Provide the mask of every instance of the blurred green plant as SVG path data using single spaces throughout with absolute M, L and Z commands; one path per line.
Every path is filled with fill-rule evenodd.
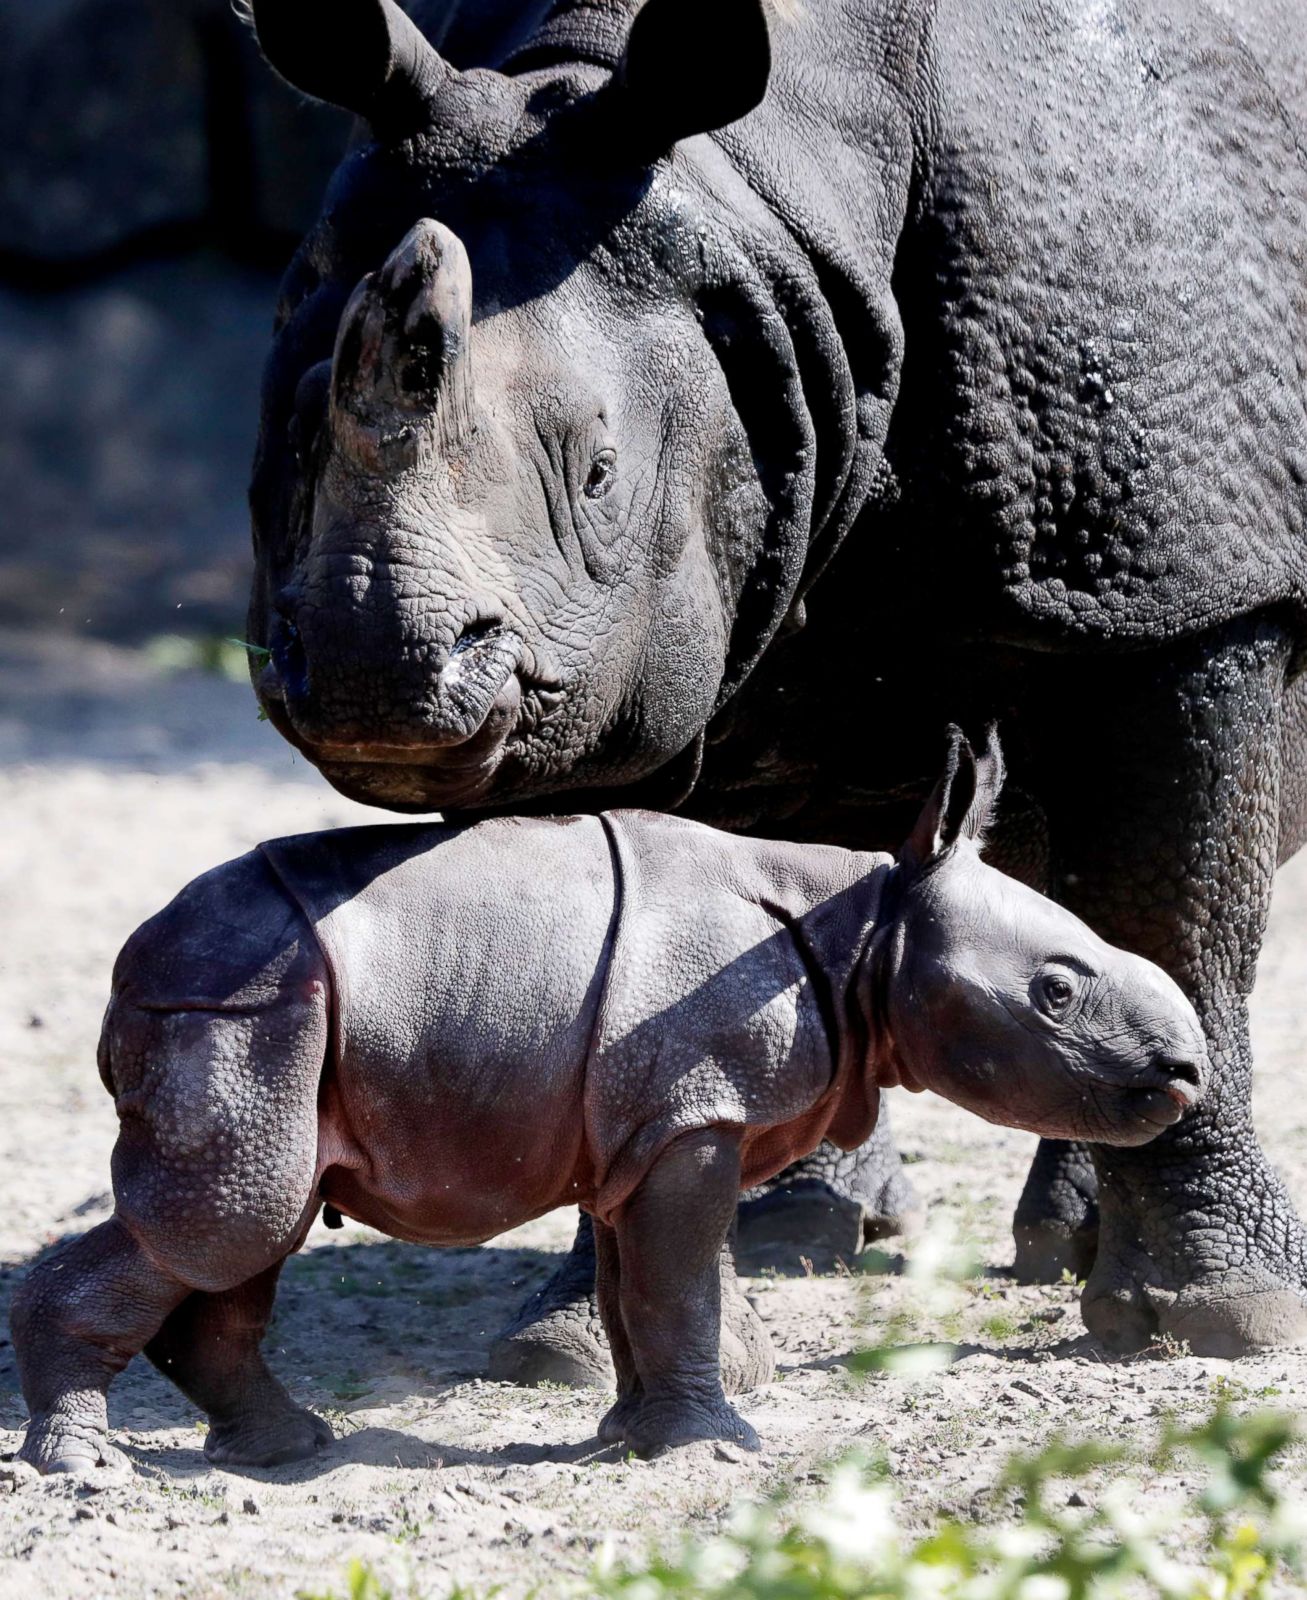
M 234 682 L 247 682 L 251 662 L 258 668 L 270 658 L 269 650 L 240 639 L 215 635 L 160 634 L 149 640 L 144 647 L 146 658 L 158 670 L 165 672 L 200 671 L 212 673 Z
M 900 1264 L 900 1259 L 876 1248 L 867 1249 L 858 1260 L 859 1272 L 865 1277 L 900 1275 L 909 1286 L 908 1304 L 881 1322 L 877 1338 L 852 1356 L 849 1370 L 861 1374 L 880 1372 L 917 1377 L 950 1366 L 960 1353 L 956 1342 L 920 1341 L 915 1334 L 923 1319 L 955 1329 L 965 1300 L 960 1286 L 980 1273 L 980 1257 L 973 1243 L 962 1236 L 948 1217 L 939 1218 L 914 1239 L 911 1254 Z
M 995 1479 L 984 1521 L 945 1516 L 925 1533 L 909 1526 L 885 1462 L 851 1454 L 829 1466 L 821 1493 L 799 1499 L 788 1491 L 734 1508 L 719 1534 L 684 1538 L 673 1551 L 630 1560 L 603 1546 L 590 1579 L 541 1584 L 531 1592 L 567 1600 L 1271 1600 L 1272 1596 L 1303 1593 L 1307 1572 L 1307 1508 L 1279 1492 L 1273 1471 L 1299 1437 L 1294 1419 L 1273 1412 L 1235 1413 L 1233 1383 L 1204 1420 L 1188 1427 L 1168 1420 L 1150 1448 L 1124 1441 L 1052 1439 L 1037 1451 L 1014 1455 Z M 919 1314 L 946 1325 L 957 1312 L 978 1269 L 975 1250 L 945 1225 L 916 1239 L 908 1261 L 869 1251 L 866 1270 L 911 1279 L 910 1308 L 889 1315 L 876 1342 L 850 1363 L 862 1374 L 918 1375 L 950 1364 L 958 1350 L 949 1343 L 909 1342 Z M 1201 1488 L 1145 1497 L 1140 1477 L 1183 1465 L 1202 1472 Z M 392 1600 L 367 1567 L 351 1564 L 348 1600 Z M 301 1600 L 337 1600 L 337 1596 L 301 1596 Z M 448 1600 L 472 1600 L 462 1590 Z
M 824 1493 L 806 1505 L 779 1498 L 737 1509 L 720 1535 L 685 1542 L 677 1553 L 628 1566 L 602 1555 L 595 1579 L 583 1592 L 609 1600 L 1039 1600 L 1262 1600 L 1291 1575 L 1302 1580 L 1307 1517 L 1281 1500 L 1269 1474 L 1295 1435 L 1290 1419 L 1265 1413 L 1241 1417 L 1222 1408 L 1196 1428 L 1169 1427 L 1151 1463 L 1157 1467 L 1185 1455 L 1207 1468 L 1206 1486 L 1180 1506 L 1171 1503 L 1150 1516 L 1140 1511 L 1140 1486 L 1124 1474 L 1084 1506 L 1085 1495 L 1068 1496 L 1066 1487 L 1128 1459 L 1127 1445 L 1053 1442 L 1037 1453 L 1013 1458 L 997 1487 L 1016 1492 L 1018 1510 L 999 1525 L 983 1526 L 948 1517 L 923 1536 L 904 1529 L 894 1488 L 874 1464 L 849 1459 L 834 1467 Z M 1180 1521 L 1197 1520 L 1203 1533 L 1190 1555 L 1168 1554 L 1165 1542 Z
M 380 1580 L 370 1566 L 356 1559 L 351 1559 L 346 1570 L 346 1588 L 343 1600 L 393 1600 L 394 1592 Z M 296 1594 L 296 1600 L 342 1600 L 336 1591 L 321 1591 L 299 1590 Z

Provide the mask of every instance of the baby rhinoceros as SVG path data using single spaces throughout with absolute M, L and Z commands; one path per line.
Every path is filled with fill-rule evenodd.
M 577 1202 L 595 1217 L 600 1304 L 618 1375 L 618 1396 L 598 1433 L 646 1456 L 698 1439 L 758 1444 L 722 1389 L 720 1259 L 740 1194 L 829 1138 L 848 1149 L 868 1137 L 883 1085 L 933 1090 L 988 1119 L 1063 1138 L 1138 1145 L 1178 1119 L 1203 1091 L 1207 1058 L 1195 1013 L 1173 981 L 1146 960 L 1107 945 L 1064 909 L 984 864 L 977 849 L 1002 779 L 996 740 L 978 758 L 955 730 L 946 770 L 899 858 L 738 838 L 668 816 L 626 811 L 592 817 L 356 828 L 274 841 L 199 878 L 129 940 L 118 962 L 99 1058 L 122 1125 L 113 1158 L 114 1216 L 35 1267 L 14 1303 L 14 1339 L 31 1420 L 22 1455 L 43 1471 L 81 1469 L 109 1458 L 105 1396 L 112 1377 L 141 1350 L 210 1416 L 205 1452 L 215 1462 L 267 1465 L 309 1455 L 332 1438 L 325 1422 L 294 1405 L 259 1354 L 279 1271 L 324 1204 L 400 1239 L 443 1245 L 478 1243 L 558 1206 Z

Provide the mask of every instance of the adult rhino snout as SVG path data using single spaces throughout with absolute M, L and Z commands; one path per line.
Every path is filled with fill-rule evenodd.
M 388 783 L 368 768 L 446 768 L 449 805 L 490 775 L 517 720 L 523 694 L 519 672 L 524 652 L 523 639 L 489 607 L 477 610 L 458 627 L 432 631 L 432 637 L 396 636 L 393 628 L 374 641 L 333 607 L 310 606 L 291 590 L 278 598 L 270 642 L 271 658 L 259 686 L 274 719 L 339 788 L 387 803 L 405 803 L 403 772 Z M 432 789 L 430 770 L 424 770 L 421 797 L 430 810 Z

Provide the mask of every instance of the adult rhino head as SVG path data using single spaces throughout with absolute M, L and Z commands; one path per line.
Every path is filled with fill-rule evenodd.
M 399 809 L 516 803 L 556 791 L 602 790 L 657 774 L 645 795 L 667 800 L 692 774 L 705 727 L 794 607 L 814 560 L 813 519 L 833 527 L 859 461 L 853 382 L 812 268 L 790 248 L 784 224 L 740 183 L 715 143 L 693 136 L 734 122 L 760 102 L 771 66 L 765 0 L 651 0 L 630 19 L 634 6 L 562 6 L 504 70 L 455 72 L 390 0 L 253 0 L 264 53 L 298 87 L 363 114 L 375 136 L 347 158 L 285 282 L 252 491 L 257 563 L 250 636 L 271 650 L 256 686 L 271 719 L 345 793 Z M 815 465 L 813 407 L 842 416 L 844 441 Z M 729 208 L 713 203 L 713 183 L 734 188 Z

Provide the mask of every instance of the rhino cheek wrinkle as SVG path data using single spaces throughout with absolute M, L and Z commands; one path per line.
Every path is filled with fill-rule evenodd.
M 600 1306 L 619 1382 L 598 1437 L 649 1456 L 703 1438 L 759 1447 L 725 1390 L 771 1372 L 765 1333 L 722 1269 L 739 1195 L 828 1139 L 849 1150 L 871 1134 L 883 1084 L 909 1080 L 1036 1131 L 1134 1144 L 1154 1130 L 1136 1101 L 1182 1077 L 1194 1102 L 1202 1092 L 1206 1056 L 1196 1016 L 1177 988 L 1171 998 L 1138 957 L 1108 948 L 1068 912 L 982 863 L 976 851 L 1002 784 L 1002 760 L 993 734 L 979 757 L 954 729 L 946 769 L 899 857 L 744 839 L 654 812 L 351 829 L 273 841 L 197 880 L 129 940 L 117 963 L 99 1060 L 120 1115 L 112 1218 L 34 1267 L 14 1302 L 13 1336 L 31 1419 L 22 1455 L 44 1472 L 92 1466 L 108 1450 L 105 1393 L 114 1374 L 141 1349 L 210 1416 L 205 1452 L 216 1463 L 266 1465 L 310 1455 L 330 1441 L 325 1423 L 294 1404 L 259 1354 L 280 1268 L 321 1210 L 330 1226 L 348 1215 L 401 1239 L 436 1245 L 474 1244 L 561 1205 L 579 1202 L 592 1217 Z M 1096 962 L 1112 1031 L 1090 1038 L 1032 1022 L 1031 981 L 1056 952 L 1081 949 Z M 1067 1125 L 1086 1050 L 1093 1053 L 1092 1111 Z M 723 1331 L 737 1353 L 724 1368 Z

